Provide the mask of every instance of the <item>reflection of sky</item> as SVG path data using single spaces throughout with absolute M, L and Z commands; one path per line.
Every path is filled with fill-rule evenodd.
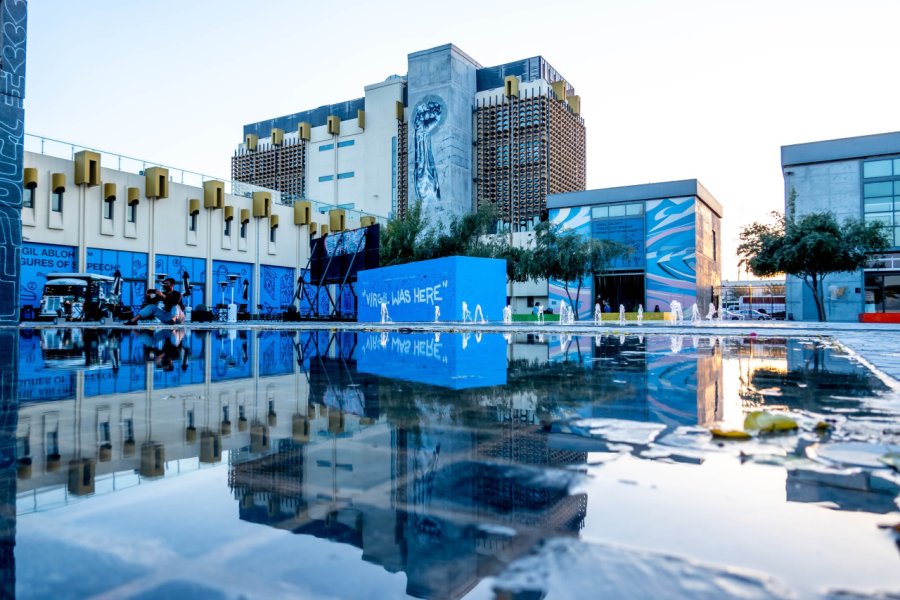
M 81 590 L 81 597 L 108 589 L 109 582 L 119 580 L 121 594 L 130 597 L 151 591 L 166 582 L 180 581 L 224 591 L 228 597 L 369 598 L 404 597 L 405 578 L 361 560 L 361 551 L 352 547 L 248 523 L 237 519 L 237 507 L 227 485 L 228 467 L 223 465 L 175 479 L 161 481 L 118 494 L 102 496 L 55 511 L 19 517 L 16 549 L 18 593 L 23 597 L 49 596 L 48 590 Z M 128 576 L 116 577 L 122 571 Z

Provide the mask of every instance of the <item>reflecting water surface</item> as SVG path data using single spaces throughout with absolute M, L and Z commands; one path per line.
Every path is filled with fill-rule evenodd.
M 882 382 L 837 349 L 815 340 L 618 335 L 593 337 L 481 334 L 348 332 L 41 329 L 16 332 L 18 403 L 8 403 L 0 446 L 0 579 L 15 597 L 310 597 L 356 598 L 633 597 L 810 597 L 900 590 L 897 535 L 879 525 L 897 525 L 900 476 L 887 464 L 900 449 L 897 399 Z M 737 442 L 713 440 L 709 427 L 741 428 L 746 412 L 761 409 L 789 413 L 801 430 Z

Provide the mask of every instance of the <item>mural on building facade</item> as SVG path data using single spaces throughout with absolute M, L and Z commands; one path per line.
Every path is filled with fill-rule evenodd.
M 564 282 L 553 279 L 548 279 L 548 292 L 551 308 L 555 312 L 559 312 L 559 303 L 564 302 L 568 305 L 576 308 L 579 321 L 589 319 L 593 313 L 593 283 L 590 276 L 583 279 L 580 293 L 578 289 L 578 282 L 569 282 L 568 293 Z M 581 207 L 554 210 L 550 211 L 549 219 L 552 225 L 559 226 L 565 230 L 572 230 L 582 236 L 587 237 L 591 235 L 591 224 L 590 207 Z
M 439 181 L 432 146 L 432 135 L 435 129 L 443 122 L 446 112 L 444 102 L 439 97 L 431 95 L 423 98 L 415 108 L 413 112 L 414 140 L 414 171 L 416 195 L 419 200 L 427 203 L 441 198 Z
M 0 63 L 0 143 L 0 240 L 4 251 L 0 255 L 0 322 L 17 323 L 19 319 L 18 301 L 19 289 L 20 252 L 22 243 L 22 225 L 21 221 L 24 120 L 23 98 L 25 89 L 26 27 L 27 4 L 26 0 L 5 0 L 0 5 L 0 48 L 2 52 Z
M 690 307 L 696 300 L 695 211 L 695 199 L 691 197 L 648 201 L 645 205 L 646 231 L 646 292 L 647 308 L 659 305 L 661 310 L 668 311 L 673 300 L 677 300 L 685 307 Z

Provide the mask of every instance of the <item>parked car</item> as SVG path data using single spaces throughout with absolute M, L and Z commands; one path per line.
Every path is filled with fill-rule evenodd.
M 745 320 L 770 320 L 772 319 L 771 315 L 756 309 L 750 309 L 744 308 L 737 311 Z
M 747 318 L 739 311 L 733 310 L 729 310 L 725 309 L 727 310 L 723 310 L 722 316 L 723 320 L 744 320 Z

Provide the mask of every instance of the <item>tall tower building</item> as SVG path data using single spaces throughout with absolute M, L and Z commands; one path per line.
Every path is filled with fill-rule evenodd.
M 517 230 L 529 230 L 544 214 L 547 194 L 585 189 L 585 130 L 575 89 L 540 56 L 493 67 L 484 67 L 455 46 L 449 44 L 409 54 L 407 76 L 392 75 L 382 82 L 364 87 L 366 96 L 244 126 L 244 140 L 232 158 L 232 180 L 280 190 L 286 199 L 308 199 L 319 212 L 341 207 L 386 217 L 404 215 L 411 202 L 421 201 L 429 219 L 436 224 L 475 210 L 484 203 L 496 204 L 501 222 Z

